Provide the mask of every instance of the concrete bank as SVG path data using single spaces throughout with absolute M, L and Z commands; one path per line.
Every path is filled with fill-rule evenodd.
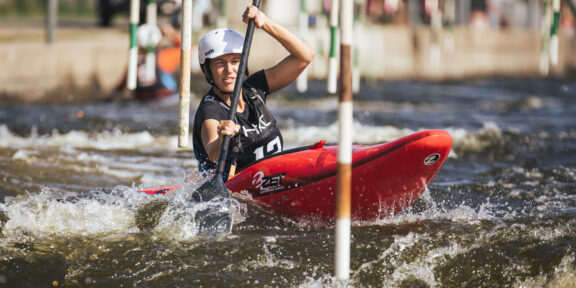
M 128 39 L 127 34 L 115 30 L 89 29 L 62 29 L 58 31 L 57 41 L 51 45 L 44 43 L 43 31 L 38 29 L 21 29 L 16 38 L 9 38 L 9 32 L 0 30 L 0 35 L 3 39 L 0 43 L 0 100 L 41 101 L 51 101 L 74 100 L 91 97 L 103 97 L 118 82 L 125 71 L 127 63 Z
M 445 32 L 438 36 L 432 35 L 429 29 L 411 29 L 407 27 L 363 27 L 359 33 L 360 65 L 362 77 L 379 80 L 418 79 L 434 81 L 472 77 L 501 76 L 540 76 L 540 35 L 532 31 L 475 31 L 465 27 L 458 27 L 451 32 Z M 39 29 L 23 32 L 30 37 L 12 39 L 8 35 L 15 32 L 0 30 L 0 101 L 52 101 L 98 99 L 105 98 L 122 76 L 127 66 L 128 34 L 120 30 L 91 28 L 82 30 L 67 28 L 59 31 L 59 37 L 53 45 L 46 45 L 43 40 L 43 31 Z M 255 33 L 249 67 L 250 71 L 255 71 L 287 55 L 280 46 L 263 33 Z M 325 79 L 330 38 L 328 31 L 314 31 L 310 43 L 317 50 L 317 56 L 309 69 L 309 77 L 317 79 Z M 550 68 L 550 77 L 566 77 L 576 69 L 576 39 L 561 36 L 559 65 Z

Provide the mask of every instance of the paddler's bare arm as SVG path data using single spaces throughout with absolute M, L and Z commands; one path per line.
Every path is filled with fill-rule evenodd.
M 250 18 L 254 18 L 256 27 L 262 29 L 280 43 L 290 54 L 276 65 L 265 70 L 265 73 L 270 91 L 271 93 L 283 88 L 295 80 L 314 58 L 314 50 L 306 44 L 298 37 L 277 23 L 273 21 L 257 8 L 253 6 L 248 6 L 243 15 L 243 20 L 246 24 Z
M 213 119 L 208 119 L 203 122 L 201 130 L 201 137 L 202 143 L 207 153 L 209 158 L 212 162 L 217 163 L 221 147 L 222 141 L 222 135 L 228 135 L 232 138 L 240 129 L 240 125 L 235 124 L 233 121 L 227 120 L 218 121 Z M 230 175 L 234 175 L 235 167 L 232 167 L 230 171 Z

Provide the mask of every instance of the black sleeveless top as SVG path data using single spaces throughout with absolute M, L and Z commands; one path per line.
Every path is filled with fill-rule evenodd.
M 231 138 L 227 162 L 236 164 L 238 172 L 250 164 L 266 156 L 282 151 L 283 147 L 283 140 L 275 118 L 270 113 L 265 103 L 269 90 L 264 71 L 262 70 L 247 78 L 243 83 L 242 96 L 246 104 L 245 110 L 241 113 L 237 112 L 235 122 L 241 126 L 240 132 Z M 201 131 L 202 123 L 208 119 L 213 119 L 218 121 L 227 120 L 230 107 L 210 90 L 202 99 L 196 112 L 193 127 L 193 147 L 195 155 L 200 163 L 199 170 L 216 169 L 216 163 L 210 161 L 201 139 Z

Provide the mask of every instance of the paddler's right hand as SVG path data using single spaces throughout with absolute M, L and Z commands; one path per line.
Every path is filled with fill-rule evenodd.
M 228 135 L 232 137 L 237 134 L 240 130 L 240 125 L 234 123 L 233 121 L 229 120 L 222 120 L 218 123 L 217 130 L 219 136 Z

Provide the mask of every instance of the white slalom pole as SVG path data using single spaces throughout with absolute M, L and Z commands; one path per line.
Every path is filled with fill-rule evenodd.
M 429 55 L 430 55 L 430 63 L 436 70 L 441 64 L 441 54 L 440 39 L 442 31 L 442 13 L 440 9 L 440 2 L 441 1 L 437 0 L 432 2 L 431 21 L 430 28 L 431 26 L 431 39 Z
M 559 43 L 558 30 L 559 26 L 560 8 L 560 0 L 553 0 L 552 8 L 553 10 L 553 19 L 552 26 L 550 32 L 551 36 L 550 43 L 550 61 L 553 66 L 556 66 L 558 63 Z
M 127 89 L 132 90 L 136 89 L 137 79 L 137 65 L 138 59 L 137 38 L 136 33 L 138 25 L 139 20 L 140 0 L 131 0 L 130 9 L 130 38 L 129 61 L 128 72 L 127 85 Z
M 224 28 L 228 27 L 227 11 L 225 10 L 227 9 L 226 4 L 226 0 L 219 0 L 218 3 L 218 9 L 219 13 L 217 22 L 217 26 L 220 28 Z
M 181 36 L 182 40 L 181 47 L 179 89 L 179 128 L 178 147 L 188 147 L 189 129 L 190 92 L 190 77 L 191 49 L 192 27 L 192 0 L 183 0 L 182 7 L 182 29 Z
M 338 70 L 337 49 L 338 24 L 339 6 L 339 0 L 332 0 L 331 6 L 330 17 L 330 31 L 331 35 L 330 50 L 330 56 L 329 61 L 328 74 L 327 89 L 328 93 L 335 94 L 337 91 L 337 78 Z
M 58 1 L 56 0 L 48 0 L 47 2 L 46 19 L 46 42 L 49 44 L 53 44 L 55 37 L 57 25 L 57 21 Z
M 147 81 L 152 82 L 156 81 L 156 46 L 158 43 L 153 39 L 152 32 L 150 32 L 149 35 L 147 51 L 146 56 L 146 62 L 145 66 L 146 76 Z M 154 31 L 151 29 L 157 25 L 157 5 L 156 0 L 147 0 L 146 13 L 146 21 L 150 28 L 150 31 Z
M 335 273 L 338 280 L 349 280 L 350 262 L 351 202 L 352 150 L 352 124 L 353 120 L 352 87 L 351 47 L 353 35 L 353 16 L 354 0 L 342 0 L 341 19 L 342 30 L 341 39 L 341 57 L 340 80 L 341 88 L 339 96 L 339 104 L 338 117 L 339 121 L 338 160 L 337 191 L 337 205 L 335 261 Z
M 549 1 L 545 1 L 543 5 L 544 5 L 544 14 L 541 20 L 541 46 L 539 66 L 539 71 L 542 76 L 548 76 L 550 68 L 550 31 L 551 31 L 550 27 L 552 18 L 551 13 L 551 7 Z
M 307 5 L 306 0 L 300 0 L 299 28 L 299 34 L 301 39 L 305 42 L 309 43 L 308 30 L 308 21 L 309 17 L 307 9 Z M 298 93 L 302 93 L 306 92 L 308 87 L 307 83 L 308 73 L 308 68 L 305 68 L 303 72 L 298 76 L 296 84 Z

